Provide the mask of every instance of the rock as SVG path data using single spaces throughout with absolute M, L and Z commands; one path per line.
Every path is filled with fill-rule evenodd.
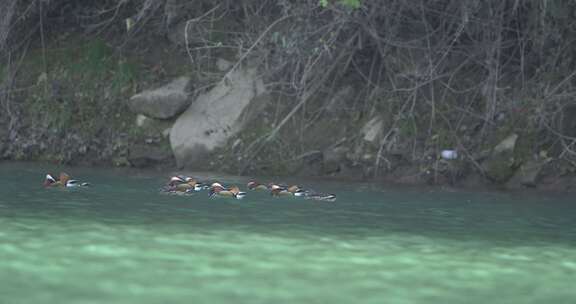
M 146 123 L 146 122 L 149 118 L 143 115 L 139 114 L 138 114 L 136 118 L 136 125 L 139 127 L 143 127 Z
M 298 162 L 293 165 L 297 168 L 294 173 L 295 175 L 308 177 L 313 176 L 318 176 L 322 174 L 322 167 L 323 153 L 318 150 L 311 150 L 299 156 Z
M 545 164 L 545 161 L 529 160 L 521 165 L 514 175 L 508 183 L 507 186 L 510 188 L 533 187 L 536 187 L 541 172 Z
M 366 141 L 377 145 L 379 140 L 382 135 L 383 126 L 384 122 L 382 118 L 380 117 L 374 117 L 366 123 L 363 127 L 361 131 L 361 133 L 363 136 L 364 141 Z
M 150 118 L 140 114 L 136 118 L 136 126 L 143 129 L 148 133 L 153 134 L 159 134 L 163 133 L 166 129 L 170 129 L 174 122 L 171 120 L 163 120 Z
M 167 161 L 173 157 L 170 152 L 158 147 L 146 145 L 136 145 L 131 147 L 130 146 L 128 157 L 126 158 L 129 163 L 134 167 L 140 168 L 153 166 Z
M 162 119 L 169 119 L 183 112 L 190 104 L 189 93 L 190 78 L 185 76 L 176 79 L 170 83 L 157 89 L 144 91 L 130 98 L 128 104 L 131 110 L 137 113 L 153 118 Z
M 498 154 L 505 152 L 513 152 L 514 149 L 518 138 L 517 134 L 513 133 L 503 140 L 497 145 L 493 148 L 493 153 Z
M 227 71 L 233 66 L 233 63 L 229 61 L 222 58 L 218 58 L 216 61 L 216 68 L 220 71 L 222 72 Z
M 323 154 L 322 171 L 323 174 L 332 174 L 339 173 L 345 165 L 347 158 L 346 156 L 349 150 L 348 148 L 344 147 L 337 147 L 330 149 L 326 150 Z
M 263 98 L 265 90 L 264 85 L 255 68 L 241 68 L 230 73 L 226 81 L 221 82 L 208 92 L 198 97 L 176 121 L 170 132 L 170 141 L 172 149 L 179 167 L 189 167 L 202 165 L 201 161 L 206 157 L 208 153 L 225 144 L 227 140 L 241 130 L 247 118 L 242 115 L 252 102 L 257 103 L 268 100 Z
M 485 174 L 492 182 L 499 183 L 506 183 L 513 176 L 519 165 L 514 156 L 514 151 L 518 138 L 518 134 L 511 134 L 503 140 L 492 149 L 492 153 L 482 162 L 482 166 L 485 172 Z
M 366 152 L 368 153 L 363 153 L 360 159 L 360 161 L 364 162 L 365 163 L 374 163 L 375 161 L 376 155 L 372 153 Z
M 130 166 L 130 162 L 128 161 L 127 157 L 123 156 L 117 156 L 119 157 L 114 157 L 112 160 L 112 164 L 117 167 L 125 167 Z
M 527 187 L 535 187 L 538 181 L 539 175 L 544 165 L 543 162 L 534 161 L 530 161 L 523 164 L 518 171 L 518 176 L 519 174 L 521 184 Z
M 500 155 L 495 155 L 489 158 L 482 163 L 486 176 L 492 181 L 498 183 L 504 183 L 510 179 L 514 174 L 516 167 L 514 159 L 511 155 L 507 155 L 499 154 Z
M 165 120 L 153 119 L 140 114 L 136 118 L 136 126 L 140 128 L 145 136 L 161 138 L 168 138 L 172 126 L 174 122 L 171 120 Z

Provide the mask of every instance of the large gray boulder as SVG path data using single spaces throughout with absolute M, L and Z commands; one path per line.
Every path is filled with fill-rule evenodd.
M 509 152 L 513 152 L 516 145 L 516 143 L 518 139 L 518 135 L 514 133 L 513 133 L 500 142 L 499 144 L 494 147 L 493 152 L 494 155 L 497 155 Z
M 156 136 L 160 135 L 166 138 L 169 136 L 170 130 L 174 122 L 175 121 L 169 120 L 162 120 L 150 118 L 146 116 L 139 114 L 136 118 L 136 125 L 142 132 L 148 136 Z
M 202 167 L 202 162 L 209 152 L 226 143 L 228 139 L 240 131 L 244 124 L 243 115 L 244 110 L 259 96 L 265 92 L 264 83 L 259 77 L 255 68 L 242 68 L 229 73 L 225 80 L 206 93 L 198 97 L 176 121 L 170 132 L 170 141 L 172 149 L 179 167 L 197 168 Z
M 147 90 L 131 97 L 128 103 L 129 106 L 133 112 L 157 119 L 167 119 L 172 118 L 183 112 L 190 103 L 189 92 L 190 78 L 185 76 L 176 79 L 169 83 L 159 88 L 151 90 Z
M 487 177 L 492 181 L 498 183 L 504 183 L 512 177 L 518 167 L 518 163 L 514 156 L 514 152 L 518 138 L 518 135 L 514 133 L 507 137 L 494 147 L 491 154 L 482 164 L 484 170 Z
M 372 143 L 378 145 L 379 141 L 382 136 L 382 134 L 384 123 L 383 118 L 376 116 L 370 120 L 365 124 L 361 130 L 362 138 L 363 136 L 364 141 Z

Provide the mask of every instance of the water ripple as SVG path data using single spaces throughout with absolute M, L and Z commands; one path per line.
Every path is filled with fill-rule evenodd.
M 576 295 L 571 285 L 576 274 L 576 213 L 571 198 L 508 195 L 508 194 L 381 189 L 373 185 L 352 186 L 348 184 L 318 183 L 317 190 L 336 193 L 340 198 L 333 205 L 294 199 L 274 199 L 267 195 L 252 193 L 244 200 L 209 199 L 204 193 L 188 197 L 160 195 L 156 190 L 166 176 L 120 174 L 116 171 L 92 170 L 76 172 L 96 185 L 86 191 L 63 191 L 38 188 L 22 189 L 18 186 L 42 175 L 37 169 L 16 167 L 0 171 L 0 192 L 12 194 L 0 199 L 0 294 L 7 303 L 188 303 L 193 299 L 201 303 L 381 303 L 383 298 L 395 303 L 487 303 L 496 302 L 539 303 L 548 302 L 569 303 Z

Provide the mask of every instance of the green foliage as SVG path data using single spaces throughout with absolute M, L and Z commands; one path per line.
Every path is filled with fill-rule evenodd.
M 1 63 L 0 65 L 0 82 L 1 84 L 4 80 L 6 76 L 6 72 L 5 68 Z
M 413 137 L 417 135 L 417 127 L 415 117 L 412 115 L 408 115 L 400 114 L 396 116 L 396 125 L 398 129 L 399 133 L 402 137 L 409 138 Z
M 83 68 L 92 73 L 104 73 L 110 70 L 112 63 L 113 65 L 112 49 L 106 45 L 104 41 L 99 39 L 94 39 L 82 47 L 83 55 L 81 59 L 78 63 L 83 65 Z
M 355 9 L 359 8 L 361 5 L 361 4 L 360 0 L 339 0 L 339 4 L 340 3 L 345 6 L 348 7 Z M 319 2 L 320 6 L 325 7 L 327 7 L 329 3 L 328 0 L 319 0 Z
M 361 4 L 360 0 L 342 0 L 341 2 L 345 5 L 355 9 L 360 7 Z
M 126 121 L 132 120 L 132 116 L 124 103 L 116 100 L 126 98 L 139 73 L 139 65 L 128 60 L 115 56 L 111 48 L 106 45 L 102 40 L 96 39 L 89 41 L 71 41 L 70 45 L 66 45 L 57 49 L 48 49 L 45 53 L 49 64 L 46 72 L 42 71 L 42 52 L 34 52 L 27 60 L 28 74 L 32 81 L 36 79 L 36 85 L 33 92 L 28 99 L 29 118 L 32 125 L 59 133 L 72 131 L 81 134 L 91 136 L 106 128 L 122 128 L 126 126 Z

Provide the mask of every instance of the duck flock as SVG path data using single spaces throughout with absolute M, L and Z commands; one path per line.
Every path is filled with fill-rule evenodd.
M 202 182 L 196 178 L 187 176 L 177 175 L 170 178 L 166 185 L 161 188 L 160 192 L 169 194 L 188 195 L 206 191 L 210 197 L 219 197 L 226 198 L 241 199 L 247 196 L 247 192 L 242 190 L 236 185 L 229 185 L 225 186 L 219 182 Z M 306 199 L 321 201 L 334 202 L 336 198 L 335 194 L 321 193 L 305 189 L 297 185 L 290 185 L 271 183 L 262 183 L 255 181 L 249 181 L 245 187 L 250 191 L 256 191 L 267 192 L 274 197 L 298 197 Z M 61 172 L 57 179 L 52 173 L 46 175 L 43 185 L 48 188 L 53 187 L 60 187 L 64 188 L 77 187 L 87 187 L 92 184 L 72 179 L 67 173 Z

